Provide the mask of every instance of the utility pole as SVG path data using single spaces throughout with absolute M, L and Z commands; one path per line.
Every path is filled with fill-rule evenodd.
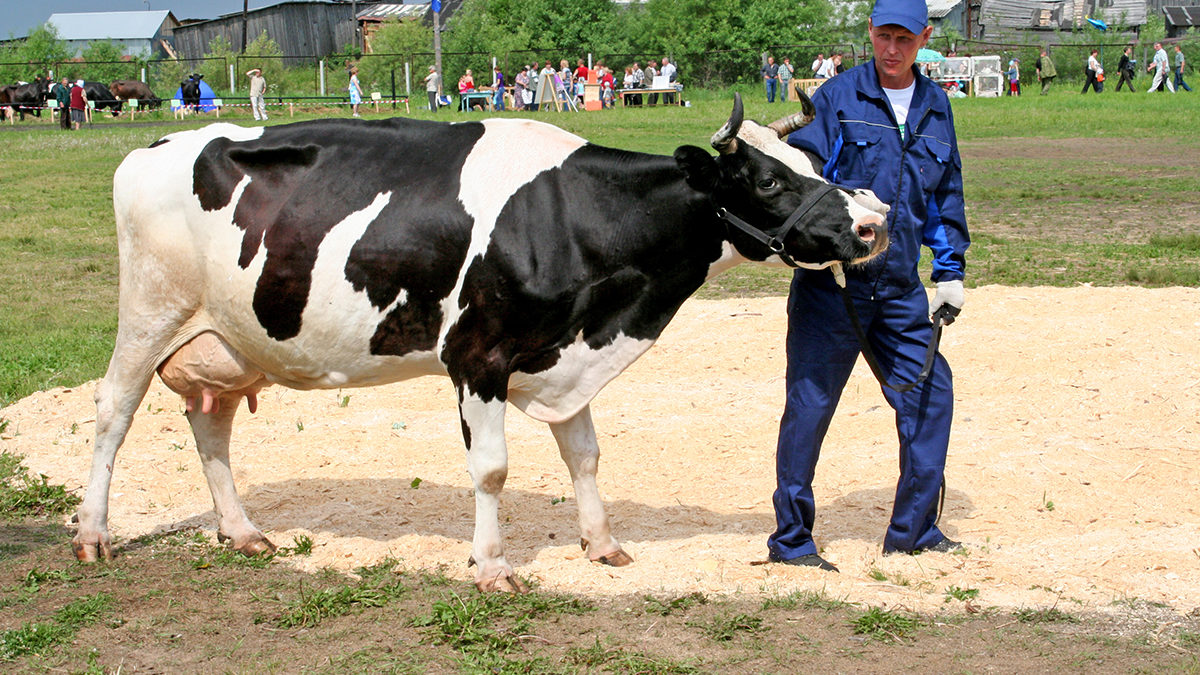
M 440 79 L 442 76 L 442 67 L 440 13 L 442 5 L 440 0 L 432 0 L 433 21 L 434 35 L 435 69 Z
M 241 41 L 240 52 L 244 54 L 246 49 L 247 39 L 248 7 L 248 0 L 243 0 Z

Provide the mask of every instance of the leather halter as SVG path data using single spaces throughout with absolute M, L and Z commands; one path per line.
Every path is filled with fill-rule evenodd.
M 770 230 L 763 230 L 756 228 L 723 207 L 717 208 L 717 216 L 728 224 L 738 229 L 764 245 L 787 265 L 794 268 L 801 267 L 811 269 L 818 269 L 826 267 L 831 263 L 818 264 L 798 263 L 785 251 L 784 240 L 817 203 L 831 192 L 844 190 L 840 186 L 824 183 L 807 196 L 785 222 L 778 227 Z

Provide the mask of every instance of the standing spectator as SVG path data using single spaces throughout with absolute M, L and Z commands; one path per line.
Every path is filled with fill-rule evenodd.
M 615 88 L 615 82 L 611 68 L 604 66 L 602 69 L 602 75 L 600 80 L 602 107 L 607 108 L 612 108 L 614 104 Z
M 780 90 L 780 101 L 786 103 L 789 99 L 790 93 L 790 83 L 794 75 L 794 67 L 791 65 L 789 57 L 784 57 L 779 67 L 778 74 Z
M 493 99 L 493 109 L 497 111 L 504 111 L 505 107 L 504 96 L 506 88 L 506 83 L 505 78 L 498 64 L 494 67 L 492 87 L 494 92 Z
M 432 113 L 436 113 L 438 109 L 439 97 L 441 90 L 441 78 L 437 71 L 435 65 L 429 66 L 428 73 L 424 80 L 430 109 Z
M 524 110 L 526 106 L 525 95 L 529 88 L 529 77 L 527 68 L 523 67 L 518 70 L 514 78 L 514 110 Z
M 265 95 L 266 83 L 260 68 L 253 68 L 246 73 L 250 79 L 249 96 L 253 116 L 256 121 L 267 121 L 267 114 L 265 108 Z
M 820 67 L 817 72 L 816 76 L 820 79 L 828 79 L 834 77 L 837 73 L 836 66 L 841 62 L 834 58 L 840 55 L 831 54 L 831 56 L 823 60 Z
M 1115 90 L 1120 92 L 1122 85 L 1128 84 L 1128 91 L 1133 92 L 1135 91 L 1133 83 L 1136 62 L 1132 57 L 1132 46 L 1126 46 L 1123 51 L 1118 67 L 1120 78 Z
M 833 62 L 831 77 L 838 75 L 844 72 L 846 69 L 843 63 L 843 57 L 841 53 L 835 53 L 832 58 Z
M 1041 86 L 1041 95 L 1046 95 L 1054 78 L 1056 77 L 1056 69 L 1052 60 L 1049 56 L 1046 48 L 1042 48 L 1038 59 L 1035 64 L 1035 72 Z
M 1174 45 L 1175 54 L 1174 57 L 1174 85 L 1177 90 L 1181 88 L 1189 92 L 1193 91 L 1188 84 L 1184 81 L 1184 72 L 1186 64 L 1185 57 L 1180 45 L 1178 43 Z
M 590 72 L 583 58 L 579 58 L 577 61 L 577 66 L 573 74 L 576 80 L 582 80 L 586 82 L 590 76 Z
M 87 100 L 84 88 L 84 80 L 80 79 L 70 88 L 69 97 L 70 116 L 72 124 L 73 130 L 79 130 L 86 117 Z
M 359 107 L 362 101 L 362 92 L 357 75 L 358 71 L 357 66 L 350 67 L 350 76 L 348 89 L 352 113 L 352 117 L 360 117 L 359 111 Z
M 1020 96 L 1019 71 L 1019 59 L 1013 57 L 1010 61 L 1007 73 L 1009 84 L 1009 96 Z
M 1151 87 L 1148 91 L 1152 92 L 1164 85 L 1169 89 L 1171 93 L 1175 93 L 1175 89 L 1170 77 L 1167 75 L 1168 59 L 1166 52 L 1163 48 L 1161 42 L 1155 42 L 1154 45 L 1156 51 L 1152 63 L 1148 66 L 1147 71 L 1153 70 L 1155 73 Z
M 1096 93 L 1101 93 L 1103 86 L 1102 75 L 1103 77 L 1103 69 L 1100 64 L 1098 58 L 1098 50 L 1093 49 L 1087 60 L 1085 71 L 1086 80 L 1082 90 L 1081 94 L 1086 94 L 1089 88 L 1093 88 Z
M 671 63 L 668 57 L 664 56 L 662 59 L 662 65 L 660 70 L 660 74 L 666 77 L 669 84 L 673 86 L 677 80 L 677 69 L 675 65 Z M 674 104 L 676 101 L 676 93 L 663 94 L 663 100 L 664 104 Z
M 964 206 L 961 167 L 951 109 L 943 89 L 914 68 L 917 51 L 931 35 L 925 0 L 877 0 L 867 25 L 875 58 L 820 86 L 812 97 L 817 110 L 831 111 L 788 136 L 788 143 L 817 157 L 827 179 L 850 189 L 868 188 L 891 207 L 886 217 L 892 246 L 881 260 L 845 269 L 846 291 L 864 326 L 867 338 L 893 381 L 912 381 L 921 370 L 934 329 L 929 315 L 945 305 L 957 309 L 963 305 L 964 256 L 969 243 Z M 823 440 L 861 349 L 834 276 L 827 271 L 796 269 L 788 302 L 786 396 L 777 452 L 777 487 L 773 499 L 778 527 L 768 540 L 769 561 L 836 571 L 820 554 L 813 540 L 815 509 L 812 481 Z M 946 537 L 936 526 L 954 405 L 952 375 L 944 357 L 937 354 L 929 378 L 905 394 L 885 389 L 884 396 L 894 411 L 899 441 L 900 473 L 890 522 L 883 540 L 883 552 L 954 551 L 962 546 Z M 938 288 L 931 303 L 919 278 L 917 262 L 923 245 L 932 248 L 932 276 Z M 849 139 L 874 139 L 860 146 Z
M 654 88 L 654 80 L 657 75 L 656 61 L 650 60 L 643 72 L 643 80 L 647 88 Z M 657 93 L 648 95 L 648 105 L 657 105 L 659 96 Z
M 778 81 L 778 65 L 776 64 L 773 56 L 768 56 L 766 62 L 762 67 L 760 71 L 765 85 L 767 102 L 772 104 L 775 98 Z
M 632 68 L 632 71 L 634 83 L 633 88 L 638 89 L 642 89 L 646 87 L 645 78 L 645 74 L 638 62 L 634 61 Z M 642 105 L 643 101 L 641 93 L 631 97 L 634 105 Z
M 71 130 L 70 112 L 71 86 L 68 78 L 64 76 L 59 83 L 54 86 L 51 93 L 53 94 L 57 104 L 57 112 L 59 116 L 60 126 L 61 130 Z
M 818 54 L 812 64 L 811 69 L 814 77 L 819 78 L 825 61 L 823 53 L 818 53 Z

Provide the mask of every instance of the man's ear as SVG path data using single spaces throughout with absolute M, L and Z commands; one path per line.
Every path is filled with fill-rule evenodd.
M 674 157 L 681 170 L 684 172 L 688 185 L 701 192 L 711 192 L 717 185 L 719 177 L 719 168 L 714 157 L 705 150 L 695 146 L 681 146 L 675 150 Z

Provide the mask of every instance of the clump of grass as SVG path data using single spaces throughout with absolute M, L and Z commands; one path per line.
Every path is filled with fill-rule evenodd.
M 293 545 L 289 547 L 282 547 L 277 550 L 276 555 L 281 557 L 288 556 L 307 556 L 312 554 L 313 548 L 315 543 L 313 539 L 307 535 L 301 534 L 293 537 Z
M 872 607 L 850 621 L 854 633 L 865 636 L 870 639 L 880 640 L 891 639 L 899 641 L 921 626 L 921 622 L 919 618 L 906 613 L 888 610 L 878 607 Z
M 1080 621 L 1077 617 L 1053 607 L 1049 608 L 1039 609 L 1021 608 L 1014 612 L 1015 619 L 1023 623 L 1035 624 L 1044 623 L 1079 623 Z
M 112 597 L 107 593 L 98 593 L 77 599 L 57 611 L 49 621 L 27 623 L 19 628 L 3 631 L 0 635 L 0 661 L 10 661 L 25 655 L 34 654 L 45 655 L 53 648 L 70 640 L 82 628 L 97 622 L 112 605 Z
M 64 569 L 56 570 L 40 570 L 35 568 L 29 570 L 26 575 L 24 581 L 24 590 L 31 593 L 35 593 L 39 591 L 42 585 L 55 582 L 69 583 L 77 580 L 80 578 Z
M 762 617 L 744 613 L 718 615 L 705 624 L 697 626 L 711 639 L 718 642 L 731 642 L 741 633 L 757 633 L 764 629 Z
M 52 485 L 48 483 L 48 477 L 42 474 L 31 475 L 27 467 L 21 464 L 23 456 L 0 451 L 0 514 L 7 518 L 14 519 L 35 516 L 45 516 L 65 513 L 79 504 L 81 499 L 60 485 Z
M 397 561 L 390 557 L 373 566 L 356 568 L 355 572 L 360 578 L 356 584 L 343 584 L 336 587 L 307 592 L 301 584 L 298 598 L 289 604 L 283 613 L 275 622 L 281 628 L 311 627 L 317 625 L 327 618 L 341 616 L 363 608 L 383 606 L 409 592 L 404 580 L 398 577 L 394 571 Z
M 678 611 L 685 611 L 699 605 L 707 604 L 708 600 L 704 595 L 698 592 L 694 592 L 689 594 L 669 599 L 662 599 L 647 595 L 643 597 L 643 610 L 648 613 L 666 616 Z
M 788 610 L 797 609 L 817 609 L 830 612 L 846 607 L 849 603 L 845 601 L 829 597 L 824 591 L 798 590 L 787 595 L 768 598 L 763 601 L 762 609 L 766 610 L 776 608 Z
M 568 650 L 566 657 L 569 662 L 582 667 L 589 672 L 593 669 L 605 672 L 626 673 L 642 673 L 668 675 L 688 675 L 701 672 L 698 667 L 690 663 L 675 661 L 665 657 L 654 657 L 641 652 L 618 646 L 604 647 L 597 638 L 593 646 L 587 647 L 578 647 Z
M 475 594 L 464 597 L 455 592 L 433 604 L 429 614 L 416 617 L 410 622 L 412 626 L 432 629 L 428 637 L 432 642 L 449 645 L 462 652 L 474 663 L 508 653 L 517 647 L 520 637 L 531 632 L 534 619 L 550 614 L 582 614 L 594 610 L 594 605 L 582 598 L 544 594 L 536 591 L 521 595 Z
M 957 600 L 965 602 L 972 600 L 978 597 L 979 593 L 979 589 L 967 588 L 962 588 L 956 585 L 947 588 L 945 592 L 945 602 L 949 602 L 952 600 Z

